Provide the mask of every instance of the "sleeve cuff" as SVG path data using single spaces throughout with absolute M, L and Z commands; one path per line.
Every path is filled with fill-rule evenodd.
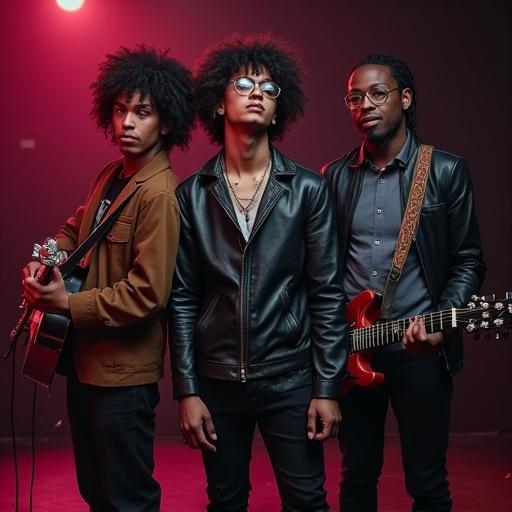
M 341 382 L 338 380 L 315 380 L 313 384 L 313 398 L 325 398 L 338 400 L 341 396 Z
M 197 379 L 193 378 L 185 378 L 181 379 L 173 380 L 173 398 L 176 400 L 188 395 L 199 395 L 199 388 L 198 384 Z

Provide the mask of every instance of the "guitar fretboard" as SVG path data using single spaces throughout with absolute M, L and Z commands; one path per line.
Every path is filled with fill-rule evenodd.
M 350 352 L 355 352 L 368 349 L 382 347 L 393 343 L 400 342 L 412 319 L 412 318 L 401 319 L 379 323 L 366 327 L 354 329 L 350 332 Z M 465 317 L 474 316 L 476 312 L 483 311 L 483 308 L 464 308 L 458 309 L 454 308 L 448 310 L 438 311 L 418 316 L 423 318 L 427 334 L 441 331 L 447 328 L 457 327 L 468 322 Z

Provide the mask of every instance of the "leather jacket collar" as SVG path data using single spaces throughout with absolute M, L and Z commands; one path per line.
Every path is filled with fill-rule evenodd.
M 280 151 L 272 145 L 270 145 L 271 156 L 272 158 L 271 177 L 296 175 L 296 166 L 294 162 L 284 158 Z M 217 154 L 208 161 L 198 173 L 200 175 L 213 177 L 219 179 L 222 175 L 222 169 L 221 160 L 223 157 L 224 152 L 222 148 Z

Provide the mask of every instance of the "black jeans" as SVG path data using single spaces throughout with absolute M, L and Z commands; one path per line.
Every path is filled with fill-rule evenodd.
M 340 445 L 342 453 L 342 473 L 340 507 L 343 512 L 375 512 L 377 508 L 377 483 L 382 471 L 385 419 L 389 400 L 398 423 L 407 492 L 414 500 L 412 511 L 417 512 L 449 512 L 452 504 L 447 478 L 446 453 L 448 442 L 452 382 L 441 355 L 418 355 L 405 350 L 392 352 L 381 351 L 376 354 L 372 362 L 373 369 L 385 373 L 385 385 L 376 389 L 355 387 L 341 400 L 342 422 L 340 432 Z
M 203 460 L 207 476 L 207 492 L 210 502 L 207 509 L 211 512 L 243 512 L 247 510 L 250 489 L 249 468 L 253 436 L 257 424 L 269 454 L 277 482 L 283 511 L 328 511 L 324 486 L 325 477 L 323 458 L 323 448 L 321 444 L 307 439 L 307 415 L 312 393 L 311 385 L 280 392 L 266 389 L 264 383 L 251 381 L 243 383 L 204 379 L 201 382 L 201 397 L 211 413 L 218 438 L 216 443 L 217 453 L 203 452 Z
M 154 435 L 154 409 L 159 401 L 158 383 L 121 387 L 101 387 L 84 384 L 77 381 L 76 376 L 68 377 L 67 390 L 67 406 L 73 442 L 77 478 L 80 493 L 93 512 L 127 512 L 158 511 L 160 504 L 160 486 L 152 475 L 154 467 L 153 449 Z

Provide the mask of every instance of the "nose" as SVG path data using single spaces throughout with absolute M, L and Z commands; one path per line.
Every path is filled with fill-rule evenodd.
M 360 106 L 360 109 L 363 110 L 371 110 L 375 108 L 375 106 L 370 100 L 367 94 L 365 94 L 363 98 L 363 100 Z
M 127 129 L 128 128 L 133 128 L 134 124 L 133 121 L 133 113 L 129 112 L 126 112 L 122 120 L 122 124 L 123 128 Z
M 261 98 L 263 95 L 262 90 L 261 92 L 260 84 L 256 82 L 253 90 L 250 95 L 250 97 L 256 97 L 254 96 Z

